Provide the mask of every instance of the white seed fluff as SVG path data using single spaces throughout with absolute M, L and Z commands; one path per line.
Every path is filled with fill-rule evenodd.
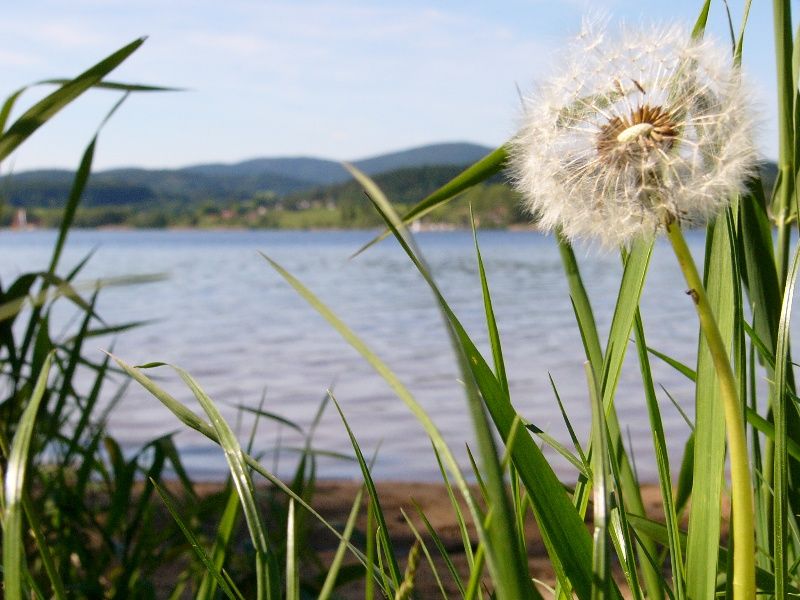
M 604 28 L 585 25 L 551 78 L 526 98 L 522 127 L 511 143 L 510 162 L 516 188 L 521 192 L 528 210 L 544 229 L 558 228 L 571 240 L 587 238 L 608 246 L 628 245 L 636 237 L 651 235 L 670 218 L 689 226 L 703 224 L 727 205 L 731 196 L 741 191 L 747 177 L 755 171 L 757 156 L 752 139 L 753 121 L 748 91 L 725 49 L 710 40 L 694 40 L 682 27 L 624 29 L 612 38 Z

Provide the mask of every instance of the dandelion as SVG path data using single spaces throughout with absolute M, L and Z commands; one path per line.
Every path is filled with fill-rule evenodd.
M 642 31 L 625 29 L 612 41 L 604 29 L 587 25 L 567 53 L 558 73 L 526 99 L 522 130 L 512 142 L 511 162 L 517 187 L 525 198 L 526 206 L 544 229 L 559 228 L 568 239 L 585 238 L 599 241 L 606 246 L 628 245 L 636 238 L 653 234 L 663 223 L 674 220 L 683 225 L 701 225 L 718 213 L 754 170 L 756 161 L 748 95 L 740 74 L 724 50 L 712 41 L 694 39 L 680 27 L 652 28 Z
M 605 30 L 587 27 L 574 44 L 560 72 L 527 100 L 523 127 L 512 143 L 510 156 L 517 188 L 523 193 L 527 207 L 545 229 L 558 228 L 568 239 L 589 238 L 608 246 L 631 244 L 636 238 L 651 236 L 660 228 L 665 229 L 689 288 L 719 381 L 720 397 L 724 406 L 731 470 L 733 538 L 733 600 L 750 600 L 756 596 L 753 503 L 746 440 L 738 389 L 727 352 L 701 279 L 682 234 L 681 226 L 701 224 L 718 214 L 754 170 L 756 157 L 751 136 L 752 124 L 746 91 L 739 71 L 721 48 L 711 42 L 695 39 L 678 27 L 622 32 L 616 40 L 607 39 Z

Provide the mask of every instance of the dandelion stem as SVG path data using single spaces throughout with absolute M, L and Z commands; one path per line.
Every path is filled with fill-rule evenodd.
M 753 504 L 746 439 L 741 405 L 739 401 L 736 383 L 727 352 L 706 294 L 702 281 L 678 223 L 674 220 L 666 225 L 667 233 L 689 288 L 700 322 L 701 329 L 708 345 L 719 381 L 721 398 L 723 399 L 731 469 L 733 544 L 733 600 L 751 600 L 756 597 L 755 580 L 755 561 Z

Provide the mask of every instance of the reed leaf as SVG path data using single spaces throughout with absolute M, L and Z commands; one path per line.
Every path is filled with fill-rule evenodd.
M 403 224 L 407 225 L 420 218 L 446 203 L 462 192 L 482 182 L 501 171 L 504 167 L 508 156 L 506 146 L 500 146 L 485 157 L 472 165 L 443 186 L 435 191 L 408 210 L 401 218 Z M 359 249 L 352 257 L 357 256 L 375 244 L 389 236 L 391 232 L 387 229 Z
M 38 412 L 47 391 L 48 379 L 54 356 L 48 355 L 44 361 L 28 403 L 18 423 L 8 456 L 4 481 L 3 550 L 3 582 L 5 598 L 9 600 L 22 600 L 24 596 L 23 584 L 24 574 L 27 569 L 24 563 L 25 557 L 25 547 L 23 535 L 23 527 L 24 499 L 27 482 L 31 445 Z M 64 587 L 56 575 L 52 582 L 54 591 L 59 598 L 65 598 Z M 44 554 L 50 550 L 46 547 L 39 550 Z
M 89 69 L 60 86 L 57 90 L 48 95 L 26 111 L 0 135 L 0 162 L 4 159 L 34 132 L 62 109 L 86 91 L 99 83 L 104 77 L 118 66 L 142 45 L 144 38 L 139 38 L 113 53 Z

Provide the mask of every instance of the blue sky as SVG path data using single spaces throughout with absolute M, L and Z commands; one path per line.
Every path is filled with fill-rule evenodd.
M 97 169 L 118 166 L 173 167 L 202 162 L 231 162 L 261 156 L 305 155 L 347 160 L 439 141 L 469 141 L 497 146 L 513 133 L 519 109 L 517 86 L 524 91 L 548 72 L 549 64 L 567 38 L 576 33 L 587 11 L 608 15 L 612 22 L 694 22 L 702 0 L 623 0 L 389 1 L 155 0 L 33 0 L 7 5 L 0 27 L 0 95 L 5 96 L 21 85 L 45 78 L 74 75 L 141 34 L 150 38 L 114 75 L 115 79 L 188 88 L 186 92 L 132 96 L 103 131 L 95 162 Z M 2 166 L 4 171 L 44 167 L 75 167 L 96 126 L 117 96 L 95 90 L 67 109 Z M 765 156 L 774 158 L 776 152 L 774 72 L 771 2 L 754 0 L 745 48 L 745 67 L 757 88 L 763 126 L 759 143 Z M 729 37 L 722 0 L 713 0 L 709 32 L 724 41 Z M 729 0 L 737 28 L 744 0 Z M 31 92 L 22 102 L 35 100 L 42 92 Z

